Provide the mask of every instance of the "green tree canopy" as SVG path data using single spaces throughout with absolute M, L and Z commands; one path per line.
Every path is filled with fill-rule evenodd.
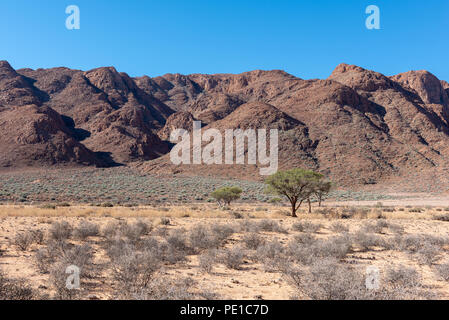
M 239 187 L 223 187 L 214 191 L 211 195 L 218 202 L 220 206 L 229 205 L 230 205 L 231 202 L 240 198 L 242 191 Z
M 323 179 L 323 175 L 310 170 L 296 168 L 284 171 L 279 171 L 266 179 L 265 182 L 267 185 L 267 191 L 278 195 L 285 196 L 290 201 L 292 210 L 292 216 L 297 218 L 296 212 L 305 199 L 309 202 L 309 212 L 311 212 L 310 196 L 314 194 L 316 186 L 321 179 Z
M 315 192 L 313 192 L 317 199 L 319 203 L 319 207 L 321 207 L 322 200 L 328 195 L 332 188 L 332 184 L 330 180 L 319 179 L 315 184 L 313 188 Z

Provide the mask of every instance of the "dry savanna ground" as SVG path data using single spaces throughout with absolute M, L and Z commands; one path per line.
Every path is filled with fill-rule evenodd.
M 0 205 L 0 299 L 449 299 L 449 207 L 415 207 L 374 205 L 362 207 L 337 206 L 314 209 L 312 214 L 307 214 L 303 208 L 298 218 L 290 218 L 288 207 L 279 205 L 233 205 L 228 211 L 211 204 L 165 207 L 103 207 L 65 205 L 61 207 Z M 80 268 L 80 289 L 66 289 L 66 267 L 74 264 Z M 367 267 L 377 267 L 379 271 L 379 289 L 368 290 L 365 283 Z

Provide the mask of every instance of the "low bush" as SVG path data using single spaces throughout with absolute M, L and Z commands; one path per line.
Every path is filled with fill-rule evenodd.
M 384 245 L 383 239 L 379 236 L 371 233 L 367 233 L 363 230 L 359 230 L 354 236 L 353 239 L 353 243 L 362 251 L 368 251 L 368 250 L 373 248 L 374 247 L 383 247 Z
M 441 247 L 435 245 L 428 242 L 424 242 L 423 244 L 417 251 L 418 260 L 422 263 L 429 265 L 435 264 L 440 258 L 441 256 Z
M 233 269 L 240 270 L 245 256 L 244 250 L 240 247 L 239 246 L 235 246 L 230 249 L 227 249 L 223 250 L 222 255 L 222 261 L 228 268 Z
M 201 299 L 212 300 L 217 299 L 217 295 L 214 293 L 205 291 L 199 292 L 193 292 L 192 288 L 195 286 L 195 282 L 192 278 L 176 279 L 174 280 L 167 277 L 153 278 L 145 288 L 133 294 L 133 299 L 142 300 L 190 300 Z
M 160 224 L 166 226 L 170 225 L 171 223 L 170 219 L 166 217 L 162 217 L 161 219 L 160 217 Z
M 73 233 L 74 237 L 83 240 L 87 239 L 89 237 L 93 237 L 98 235 L 99 233 L 99 227 L 97 224 L 93 223 L 84 220 L 79 223 L 79 224 L 75 229 Z
M 22 280 L 13 280 L 6 278 L 4 274 L 0 272 L 0 300 L 31 300 L 37 297 L 33 289 Z
M 152 228 L 152 226 L 143 221 L 140 220 L 132 224 L 125 223 L 120 226 L 120 233 L 131 241 L 131 242 L 136 243 L 140 241 L 143 236 L 148 235 Z
M 65 221 L 61 221 L 63 222 L 53 222 L 49 230 L 50 238 L 57 241 L 63 241 L 68 239 L 71 237 L 73 229 L 71 225 L 67 222 Z
M 209 250 L 199 256 L 199 265 L 200 269 L 204 272 L 211 273 L 214 265 L 217 260 L 217 251 L 213 249 L 214 250 Z
M 449 281 L 449 264 L 447 263 L 439 265 L 438 264 L 435 268 L 437 272 L 437 273 L 443 280 L 448 281 Z
M 298 222 L 292 225 L 293 230 L 301 232 L 312 233 L 316 233 L 323 227 L 321 226 L 323 225 L 314 223 L 307 221 L 301 221 L 303 222 Z
M 301 294 L 305 295 L 309 298 L 315 300 L 356 300 L 361 298 L 366 289 L 363 275 L 350 267 L 338 263 L 336 259 L 330 258 L 326 258 L 313 261 L 309 268 L 294 268 L 287 271 L 287 274 L 293 285 Z
M 26 231 L 28 232 L 21 232 L 15 235 L 14 239 L 13 240 L 13 244 L 18 247 L 21 251 L 27 251 L 31 245 L 35 242 L 35 238 L 32 232 Z
M 256 250 L 264 243 L 264 239 L 259 234 L 255 233 L 247 233 L 249 234 L 245 234 L 242 240 L 246 247 L 247 248 L 252 250 Z
M 449 214 L 439 214 L 435 216 L 434 215 L 434 220 L 442 221 L 447 222 L 449 222 Z
M 127 250 L 120 255 L 116 255 L 112 261 L 112 269 L 114 278 L 119 285 L 119 295 L 125 298 L 132 297 L 133 293 L 146 288 L 153 277 L 155 272 L 160 268 L 161 262 L 160 258 L 155 251 L 147 251 L 139 252 L 132 250 Z
M 349 228 L 347 226 L 340 222 L 335 222 L 330 226 L 330 230 L 337 233 L 348 232 L 349 230 Z
M 270 232 L 283 233 L 287 233 L 287 232 L 278 221 L 265 219 L 259 222 L 259 229 L 263 231 Z

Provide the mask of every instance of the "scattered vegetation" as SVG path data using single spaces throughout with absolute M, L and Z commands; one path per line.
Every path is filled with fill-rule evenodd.
M 307 299 L 434 299 L 438 291 L 423 283 L 421 267 L 432 270 L 439 281 L 448 281 L 449 269 L 445 258 L 449 237 L 420 233 L 407 233 L 398 220 L 387 220 L 384 215 L 377 215 L 378 208 L 363 208 L 347 207 L 330 210 L 323 208 L 325 217 L 315 215 L 303 220 L 277 219 L 262 219 L 251 217 L 254 212 L 266 212 L 262 210 L 242 209 L 245 219 L 219 222 L 213 219 L 191 224 L 190 219 L 174 218 L 162 218 L 160 222 L 143 217 L 135 218 L 112 218 L 101 228 L 95 219 L 85 216 L 73 224 L 70 219 L 53 218 L 45 220 L 43 229 L 34 226 L 28 230 L 21 228 L 10 241 L 16 254 L 23 255 L 33 252 L 34 268 L 48 279 L 52 299 L 83 299 L 91 289 L 104 281 L 112 288 L 111 299 L 175 299 L 179 298 L 200 299 L 217 297 L 215 293 L 209 292 L 196 283 L 196 273 L 189 273 L 187 277 L 174 277 L 179 267 L 196 268 L 210 277 L 216 277 L 226 269 L 238 275 L 258 268 L 266 273 L 281 273 L 296 290 L 296 298 Z M 413 262 L 413 266 L 392 265 L 381 270 L 381 287 L 377 290 L 368 290 L 365 285 L 366 267 L 376 254 L 395 256 L 399 253 Z M 0 299 L 34 299 L 41 296 L 38 289 L 32 289 L 19 280 L 8 280 L 3 277 L 0 281 Z M 66 287 L 67 266 L 78 266 L 81 272 L 81 289 L 72 290 Z M 201 206 L 194 206 L 192 210 L 201 211 Z M 436 217 L 426 213 L 427 220 Z M 359 219 L 355 221 L 348 221 L 344 219 Z
M 240 198 L 242 193 L 242 189 L 238 187 L 234 186 L 232 187 L 223 187 L 214 191 L 211 195 L 218 203 L 221 207 L 230 206 L 231 202 L 236 200 Z
M 266 179 L 265 182 L 267 185 L 267 192 L 286 197 L 291 205 L 292 217 L 297 217 L 296 212 L 304 201 L 307 201 L 309 205 L 309 213 L 311 213 L 311 197 L 315 194 L 318 198 L 320 207 L 321 206 L 321 202 L 324 196 L 330 191 L 331 183 L 323 180 L 323 175 L 312 171 L 297 168 L 284 171 L 279 171 Z

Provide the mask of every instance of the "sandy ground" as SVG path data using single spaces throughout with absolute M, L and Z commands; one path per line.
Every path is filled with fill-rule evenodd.
M 206 224 L 215 222 L 226 223 L 239 223 L 245 220 L 257 221 L 262 218 L 276 219 L 289 233 L 261 232 L 264 238 L 269 239 L 277 238 L 283 244 L 287 244 L 298 232 L 293 230 L 292 226 L 298 219 L 286 217 L 287 207 L 264 206 L 247 206 L 232 208 L 244 215 L 244 219 L 235 219 L 231 213 L 216 209 L 212 206 L 194 207 L 172 207 L 162 210 L 158 208 L 109 208 L 77 207 L 59 208 L 54 210 L 20 206 L 0 206 L 0 268 L 8 277 L 25 279 L 34 288 L 51 295 L 52 291 L 48 274 L 41 274 L 36 268 L 34 255 L 41 245 L 34 244 L 27 252 L 20 250 L 10 242 L 17 233 L 36 228 L 46 231 L 52 222 L 64 220 L 75 226 L 84 219 L 98 224 L 102 227 L 112 220 L 123 219 L 131 222 L 140 219 L 153 224 L 156 230 L 163 228 L 170 230 L 181 228 L 189 229 L 194 225 L 200 223 Z M 261 264 L 246 258 L 240 270 L 229 269 L 224 264 L 217 264 L 211 273 L 205 273 L 198 267 L 198 256 L 193 255 L 188 257 L 187 261 L 163 268 L 158 275 L 167 275 L 171 277 L 190 277 L 195 280 L 197 289 L 218 293 L 220 299 L 288 299 L 296 295 L 295 290 L 283 274 L 274 272 L 266 272 Z M 363 266 L 376 266 L 383 270 L 392 265 L 405 265 L 415 267 L 422 275 L 424 284 L 431 290 L 439 293 L 441 299 L 449 299 L 449 284 L 432 271 L 434 267 L 420 263 L 407 253 L 389 250 L 371 250 L 366 252 L 351 253 L 345 260 Z M 433 220 L 433 216 L 444 212 L 442 208 L 433 208 L 421 213 L 410 213 L 405 211 L 387 212 L 384 217 L 404 228 L 406 234 L 428 234 L 449 237 L 449 222 Z M 88 287 L 84 293 L 84 298 L 91 297 L 102 299 L 111 299 L 113 291 L 116 287 L 108 270 L 104 270 L 100 275 L 88 280 Z M 330 227 L 336 220 L 325 218 L 317 213 L 311 215 L 302 213 L 299 219 L 307 219 L 322 225 L 317 237 L 328 237 L 336 234 Z M 99 265 L 107 264 L 107 258 L 100 244 L 102 239 L 98 237 L 92 237 L 88 241 L 95 251 L 95 263 Z M 366 223 L 377 221 L 368 215 L 368 219 L 343 219 L 338 220 L 349 228 L 350 232 L 355 232 Z M 226 240 L 225 248 L 240 243 L 243 234 L 237 233 Z M 445 249 L 438 263 L 449 263 L 449 251 Z M 160 217 L 170 217 L 171 222 L 168 227 L 160 225 Z M 384 237 L 393 237 L 388 232 Z M 381 201 L 386 205 L 391 205 L 386 201 Z M 71 240 L 74 244 L 79 242 Z

